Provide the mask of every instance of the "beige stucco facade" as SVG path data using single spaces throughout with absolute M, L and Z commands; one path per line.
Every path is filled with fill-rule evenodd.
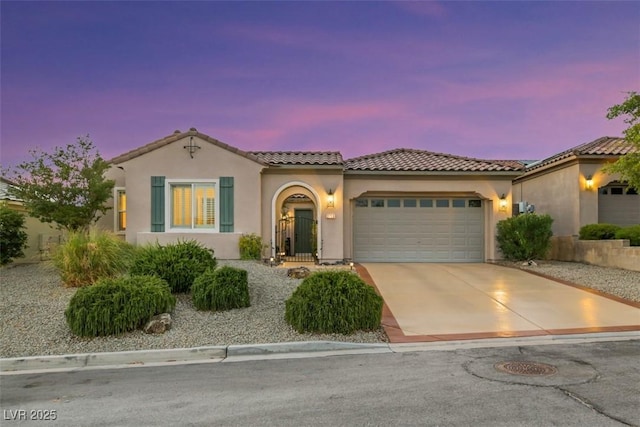
M 552 230 L 555 236 L 566 236 L 577 235 L 582 226 L 599 222 L 598 213 L 598 188 L 618 179 L 619 175 L 609 175 L 603 172 L 602 168 L 607 162 L 601 159 L 581 159 L 573 158 L 526 174 L 514 180 L 513 187 L 514 203 L 525 202 L 535 206 L 535 212 L 541 214 L 549 214 L 554 220 Z M 588 189 L 587 180 L 590 176 L 592 180 L 592 187 Z

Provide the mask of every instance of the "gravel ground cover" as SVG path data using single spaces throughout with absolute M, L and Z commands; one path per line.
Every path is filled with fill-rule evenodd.
M 64 311 L 76 289 L 63 287 L 55 271 L 44 264 L 20 265 L 0 270 L 0 357 L 14 357 L 172 348 L 183 348 L 203 346 L 321 340 L 374 343 L 387 341 L 383 328 L 369 332 L 359 332 L 349 335 L 319 334 L 301 334 L 292 329 L 284 320 L 285 302 L 302 280 L 287 277 L 286 269 L 269 267 L 260 263 L 248 261 L 219 261 L 218 265 L 230 265 L 248 270 L 251 307 L 220 312 L 198 311 L 194 308 L 188 295 L 179 295 L 175 309 L 172 314 L 173 324 L 171 330 L 161 335 L 149 335 L 139 330 L 114 337 L 81 338 L 73 335 L 66 323 Z
M 247 261 L 219 261 L 219 265 L 230 265 L 248 270 L 251 307 L 215 313 L 195 310 L 188 295 L 180 295 L 173 314 L 173 329 L 162 335 L 148 335 L 139 330 L 116 337 L 80 338 L 71 334 L 64 317 L 64 311 L 76 289 L 64 288 L 54 270 L 45 264 L 22 265 L 0 269 L 0 357 L 14 357 L 152 349 L 196 347 L 201 346 L 323 340 L 371 343 L 386 342 L 387 338 L 382 328 L 371 332 L 360 332 L 350 335 L 318 334 L 298 334 L 284 320 L 285 301 L 301 281 L 287 277 L 286 269 L 272 268 L 259 263 Z M 543 262 L 536 266 L 510 265 L 531 270 L 586 286 L 633 301 L 640 302 L 640 272 L 606 268 L 576 263 L 554 262 Z

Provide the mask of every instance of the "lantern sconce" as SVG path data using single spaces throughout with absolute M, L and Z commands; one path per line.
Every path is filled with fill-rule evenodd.
M 507 201 L 506 196 L 504 193 L 500 196 L 499 201 L 499 211 L 502 212 L 506 212 L 507 208 Z
M 201 148 L 201 147 L 195 144 L 193 136 L 191 136 L 189 140 L 189 144 L 182 147 L 185 149 L 189 152 L 190 157 L 193 159 L 194 156 L 193 156 L 196 151 Z
M 585 180 L 585 188 L 587 191 L 591 191 L 593 188 L 593 179 L 592 175 L 588 175 Z
M 328 190 L 327 203 L 327 207 L 332 208 L 334 207 L 334 200 L 335 202 L 334 194 L 331 188 Z

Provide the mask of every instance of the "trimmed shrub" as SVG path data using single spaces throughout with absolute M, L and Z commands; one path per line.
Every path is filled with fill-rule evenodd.
M 622 228 L 618 226 L 613 224 L 600 223 L 602 224 L 589 224 L 584 226 L 580 228 L 579 233 L 579 240 L 601 240 L 616 239 L 616 233 Z
M 239 246 L 240 258 L 243 260 L 257 260 L 261 259 L 262 251 L 264 245 L 261 237 L 254 233 L 250 234 L 244 234 L 240 237 L 239 242 Z
M 27 246 L 26 244 L 28 237 L 27 233 L 24 231 L 25 227 L 25 215 L 10 209 L 4 205 L 0 205 L 0 265 L 5 265 L 17 258 L 24 257 L 24 250 Z
M 348 271 L 326 271 L 313 273 L 302 282 L 285 304 L 285 319 L 297 332 L 335 333 L 350 334 L 358 330 L 372 330 L 379 327 L 381 321 L 383 301 L 373 288 L 365 283 L 360 277 Z
M 115 277 L 126 272 L 130 266 L 134 251 L 134 247 L 109 231 L 94 228 L 87 232 L 70 232 L 62 245 L 58 246 L 52 254 L 52 261 L 66 287 L 78 287 L 91 285 L 103 278 Z
M 101 336 L 119 334 L 137 329 L 142 326 L 154 315 L 172 311 L 175 306 L 176 301 L 165 281 L 157 277 L 151 276 L 125 276 L 113 279 L 102 279 L 93 286 L 79 289 L 71 299 L 69 305 L 65 311 L 66 320 L 73 333 L 79 336 Z
M 540 215 L 533 213 L 527 213 L 503 220 L 499 221 L 497 225 L 497 240 L 499 248 L 506 259 L 518 261 L 544 258 L 550 247 L 552 232 L 551 227 L 554 220 L 548 215 Z
M 631 226 L 622 228 L 616 232 L 615 239 L 626 239 L 630 240 L 630 246 L 640 246 L 640 225 Z
M 214 270 L 218 262 L 213 255 L 213 251 L 206 248 L 196 241 L 190 240 L 162 246 L 156 243 L 138 248 L 130 273 L 136 275 L 155 275 L 165 280 L 173 293 L 188 293 L 196 278 L 210 268 Z
M 246 270 L 236 268 L 228 266 L 224 266 L 215 270 L 209 269 L 196 279 L 192 287 L 192 300 L 195 307 L 200 310 L 209 310 L 218 311 L 251 306 L 248 287 L 248 274 Z

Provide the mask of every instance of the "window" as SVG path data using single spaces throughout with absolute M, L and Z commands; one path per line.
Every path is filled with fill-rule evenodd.
M 371 202 L 371 207 L 384 207 L 384 199 L 372 199 Z
M 167 199 L 169 203 L 168 211 L 170 219 L 170 229 L 184 230 L 203 229 L 213 231 L 217 231 L 218 227 L 217 222 L 218 215 L 217 192 L 217 181 L 201 181 L 189 183 L 169 181 L 168 189 L 170 194 Z
M 396 207 L 400 207 L 401 203 L 400 199 L 390 199 L 388 200 L 387 201 L 387 207 L 391 207 L 389 208 Z
M 127 221 L 126 214 L 126 192 L 124 188 L 116 188 L 115 190 L 116 194 L 115 198 L 116 202 L 116 221 L 115 228 L 116 232 L 122 232 L 126 231 L 126 225 Z
M 355 199 L 356 207 L 368 207 L 368 199 Z
M 477 200 L 473 199 L 474 200 L 469 200 L 469 204 L 468 202 L 469 207 L 473 207 L 478 208 L 482 206 L 482 202 L 481 200 Z
M 449 206 L 449 200 L 445 199 L 440 199 L 436 200 L 436 207 L 439 208 L 448 208 Z
M 417 202 L 416 199 L 404 199 L 403 204 L 404 202 L 404 207 L 409 207 L 414 208 L 417 206 Z
M 421 208 L 428 207 L 433 207 L 433 200 L 429 199 L 420 199 L 420 206 Z
M 465 203 L 466 201 L 462 199 L 453 199 L 452 202 L 452 206 L 455 208 L 465 208 L 466 203 Z

